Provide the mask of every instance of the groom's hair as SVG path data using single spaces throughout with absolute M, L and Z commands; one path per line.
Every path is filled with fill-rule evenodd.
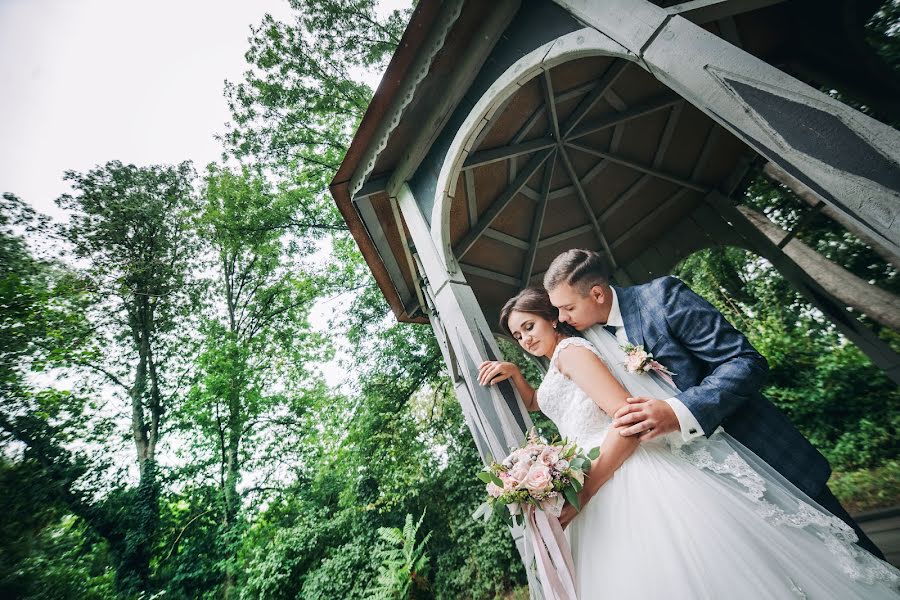
M 583 249 L 571 249 L 560 254 L 553 260 L 544 276 L 543 282 L 546 289 L 551 290 L 563 283 L 570 285 L 579 292 L 582 296 L 586 296 L 595 285 L 609 285 L 609 271 L 601 254 L 597 252 Z

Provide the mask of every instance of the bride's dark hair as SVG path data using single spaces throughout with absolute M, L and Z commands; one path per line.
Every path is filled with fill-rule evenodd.
M 524 289 L 506 302 L 501 310 L 499 323 L 502 331 L 511 336 L 512 334 L 508 327 L 508 323 L 511 313 L 515 311 L 533 314 L 549 321 L 559 321 L 559 311 L 551 302 L 547 291 L 540 287 L 530 287 Z M 579 332 L 573 327 L 566 323 L 559 322 L 556 329 L 560 333 L 568 337 L 580 336 Z

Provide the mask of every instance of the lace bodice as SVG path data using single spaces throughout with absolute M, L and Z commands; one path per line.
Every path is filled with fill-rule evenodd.
M 542 412 L 556 424 L 561 436 L 575 442 L 584 449 L 598 446 L 603 440 L 612 420 L 575 382 L 559 371 L 557 367 L 557 357 L 562 349 L 571 345 L 581 346 L 587 348 L 602 360 L 605 360 L 595 346 L 583 338 L 573 337 L 561 340 L 557 346 L 551 359 L 550 367 L 537 391 L 537 401 Z

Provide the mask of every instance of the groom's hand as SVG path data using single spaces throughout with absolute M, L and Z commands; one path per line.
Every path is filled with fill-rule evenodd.
M 613 424 L 622 436 L 638 435 L 641 442 L 645 442 L 666 434 L 680 430 L 680 424 L 674 411 L 668 403 L 662 400 L 645 397 L 632 397 L 625 400 L 629 403 L 615 412 Z

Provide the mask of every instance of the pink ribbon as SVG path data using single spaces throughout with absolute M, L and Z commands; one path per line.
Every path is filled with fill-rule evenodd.
M 651 370 L 653 370 L 671 386 L 677 389 L 671 376 L 673 374 L 667 370 L 663 365 L 653 359 L 650 363 Z
M 574 573 L 574 563 L 568 543 L 558 519 L 532 506 L 526 506 L 525 511 L 535 551 L 539 577 L 543 587 L 544 597 L 548 600 L 577 600 Z

